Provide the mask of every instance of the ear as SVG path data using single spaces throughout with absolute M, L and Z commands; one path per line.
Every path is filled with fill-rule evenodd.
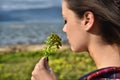
M 84 20 L 83 18 L 84 22 L 83 25 L 84 23 L 84 28 L 86 31 L 90 31 L 88 30 L 92 29 L 94 22 L 95 18 L 94 20 L 94 14 L 90 11 L 86 11 L 83 16 Z

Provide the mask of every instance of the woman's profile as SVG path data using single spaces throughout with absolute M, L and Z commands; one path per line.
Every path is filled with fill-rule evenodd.
M 78 52 L 87 51 L 95 62 L 98 69 L 82 76 L 80 76 L 79 80 L 120 80 L 120 0 L 63 0 L 62 5 L 62 14 L 65 21 L 65 24 L 63 30 L 66 34 L 70 45 L 72 50 L 73 51 Z M 48 65 L 48 61 L 47 58 L 44 57 L 40 59 L 40 60 L 36 65 L 32 73 L 32 75 L 31 80 L 57 80 L 57 79 L 54 73 L 50 68 Z

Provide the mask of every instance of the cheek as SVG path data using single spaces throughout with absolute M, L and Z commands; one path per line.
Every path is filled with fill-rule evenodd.
M 69 41 L 71 42 L 71 47 L 72 51 L 76 52 L 80 52 L 88 50 L 87 49 L 87 39 L 85 39 L 85 36 L 80 35 L 82 36 L 78 35 L 80 36 L 76 36 L 72 39 L 74 40 Z
M 71 46 L 71 49 L 76 52 L 81 51 L 85 51 L 86 50 L 87 38 L 85 34 L 84 30 L 83 30 L 78 27 L 76 27 L 77 25 L 73 27 L 72 25 L 68 25 L 67 27 L 66 25 L 66 29 L 67 33 L 66 31 L 68 38 L 69 42 Z M 68 28 L 68 26 L 69 26 L 69 27 Z

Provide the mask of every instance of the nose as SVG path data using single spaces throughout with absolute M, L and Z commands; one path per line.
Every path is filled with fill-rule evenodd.
M 66 32 L 66 25 L 64 25 L 63 30 L 63 32 Z

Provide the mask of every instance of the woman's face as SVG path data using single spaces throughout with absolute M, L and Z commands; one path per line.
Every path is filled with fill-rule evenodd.
M 69 42 L 71 46 L 71 49 L 76 52 L 81 51 L 86 51 L 87 49 L 86 45 L 87 47 L 87 41 L 88 41 L 87 37 L 86 32 L 84 29 L 84 23 L 83 25 L 84 22 L 85 21 L 77 17 L 75 13 L 71 10 L 68 8 L 67 9 L 67 5 L 66 1 L 63 0 L 62 7 L 62 14 L 65 21 L 65 24 L 63 30 L 66 34 Z

